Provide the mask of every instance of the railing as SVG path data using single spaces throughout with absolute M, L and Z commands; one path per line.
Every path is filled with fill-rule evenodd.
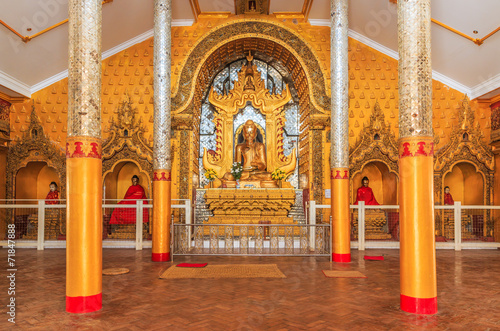
M 172 222 L 172 233 L 172 256 L 189 255 L 245 255 L 268 256 L 327 256 L 331 259 L 331 224 L 182 224 Z
M 15 232 L 16 247 L 35 248 L 42 250 L 46 248 L 66 248 L 66 242 L 66 205 L 65 200 L 57 200 L 58 204 L 47 204 L 45 200 L 0 200 L 0 225 L 4 225 L 0 230 L 0 246 L 7 246 L 7 224 L 14 224 Z M 140 249 L 151 247 L 151 229 L 150 225 L 152 220 L 152 200 L 111 200 L 106 198 L 103 202 L 103 218 L 102 222 L 103 230 L 103 247 L 130 248 Z M 186 199 L 173 199 L 171 219 L 188 224 L 192 224 L 191 201 Z M 133 222 L 125 224 L 109 224 L 114 212 L 119 212 Z M 111 203 L 113 202 L 126 201 L 128 204 Z
M 436 249 L 453 249 L 457 250 L 468 249 L 484 249 L 500 247 L 500 242 L 495 242 L 500 234 L 495 234 L 494 226 L 496 220 L 500 221 L 500 206 L 464 205 L 456 201 L 454 205 L 435 205 L 435 227 Z M 356 205 L 351 205 L 351 247 L 361 250 L 373 248 L 399 248 L 399 205 L 365 205 L 363 201 Z M 331 205 L 316 205 L 313 200 L 306 206 L 309 224 L 314 224 L 317 218 L 318 210 L 331 208 Z

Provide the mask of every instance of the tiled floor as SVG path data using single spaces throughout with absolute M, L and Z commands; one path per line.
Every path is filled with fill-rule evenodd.
M 193 261 L 217 264 L 233 263 L 276 263 L 288 278 L 284 279 L 216 279 L 170 280 L 158 279 L 158 274 L 170 265 L 150 262 L 151 250 L 137 251 L 130 249 L 104 249 L 103 267 L 125 267 L 130 269 L 130 273 L 118 276 L 103 276 L 103 309 L 98 312 L 81 315 L 65 313 L 65 251 L 61 249 L 38 251 L 27 249 L 17 249 L 18 272 L 16 281 L 17 326 L 25 329 L 54 330 L 100 330 L 180 330 L 184 329 L 201 330 L 395 330 L 500 330 L 500 250 L 469 250 L 460 252 L 441 250 L 437 251 L 439 313 L 433 316 L 413 315 L 399 311 L 399 259 L 397 250 L 367 250 L 367 255 L 384 254 L 386 261 L 363 261 L 363 252 L 353 251 L 353 262 L 349 264 L 330 264 L 326 258 L 275 257 L 212 257 L 178 258 L 175 262 Z M 333 279 L 324 277 L 321 269 L 358 270 L 369 277 L 365 279 Z M 3 275 L 0 279 L 1 306 L 0 329 L 5 330 L 9 325 L 5 311 L 8 283 Z M 0 252 L 0 261 L 7 261 L 7 251 L 3 248 Z

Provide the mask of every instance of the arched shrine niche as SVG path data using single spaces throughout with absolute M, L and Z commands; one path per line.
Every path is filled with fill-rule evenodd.
M 362 186 L 362 178 L 368 177 L 369 181 L 369 185 L 372 189 L 378 203 L 382 205 L 394 205 L 398 204 L 398 177 L 395 173 L 391 172 L 387 165 L 385 163 L 378 161 L 372 161 L 363 166 L 362 171 L 355 174 L 352 180 L 352 202 L 356 201 L 356 189 Z
M 450 189 L 450 193 L 455 201 L 460 201 L 465 205 L 485 205 L 484 188 L 484 180 L 483 175 L 479 172 L 473 164 L 466 162 L 459 162 L 454 166 L 450 172 L 445 175 L 444 180 L 444 187 L 448 186 Z
M 299 173 L 297 155 L 299 147 L 299 126 L 300 120 L 298 101 L 293 99 L 292 95 L 297 93 L 285 82 L 283 75 L 273 66 L 263 61 L 255 59 L 249 54 L 246 59 L 238 60 L 229 64 L 217 74 L 202 105 L 200 128 L 199 169 L 201 176 L 202 187 L 207 184 L 207 179 L 203 175 L 207 169 L 215 170 L 219 178 L 229 171 L 235 157 L 235 149 L 237 145 L 244 142 L 242 131 L 245 123 L 250 120 L 254 123 L 257 129 L 256 141 L 262 143 L 266 146 L 267 171 L 271 173 L 276 169 L 281 169 L 286 173 L 289 186 L 298 189 L 298 177 Z M 221 184 L 216 180 L 216 186 Z
M 307 175 L 309 188 L 313 183 L 316 188 L 314 200 L 321 201 L 322 182 L 321 141 L 322 136 L 320 130 L 314 130 L 311 124 L 315 123 L 324 130 L 329 118 L 326 112 L 330 106 L 330 97 L 326 92 L 326 79 L 319 60 L 304 38 L 285 26 L 273 21 L 246 18 L 221 25 L 208 34 L 194 46 L 183 66 L 172 98 L 173 120 L 172 125 L 180 134 L 179 141 L 181 163 L 191 165 L 187 167 L 180 167 L 179 174 L 181 181 L 179 187 L 180 198 L 189 196 L 189 171 L 199 174 L 199 179 L 204 178 L 199 171 L 199 156 L 193 160 L 190 156 L 199 151 L 200 139 L 199 131 L 202 105 L 216 75 L 230 63 L 244 59 L 249 50 L 256 59 L 272 65 L 281 73 L 287 73 L 283 76 L 292 89 L 297 89 L 293 99 L 299 101 L 300 139 L 297 155 L 301 159 L 298 165 L 300 174 Z M 183 152 L 192 145 L 196 146 L 194 153 Z M 187 134 L 186 130 L 194 130 L 193 135 Z
M 34 162 L 28 162 L 26 166 L 18 170 L 18 171 L 15 177 L 15 185 L 16 189 L 15 194 L 15 199 L 45 199 L 49 190 L 49 186 L 51 182 L 56 182 L 59 187 L 60 185 L 57 170 L 47 165 L 47 163 L 42 161 L 36 161 Z
M 370 182 L 369 185 L 372 189 L 377 200 L 380 204 L 391 205 L 398 203 L 398 144 L 391 130 L 390 125 L 385 122 L 385 117 L 377 101 L 370 117 L 369 125 L 365 125 L 361 135 L 355 146 L 350 151 L 350 174 L 352 191 L 351 202 L 354 203 L 356 199 L 356 191 L 362 184 L 361 182 L 363 177 L 368 177 Z
M 141 169 L 139 165 L 133 161 L 128 160 L 124 160 L 119 162 L 113 167 L 111 171 L 106 174 L 104 180 L 103 195 L 104 199 L 119 200 L 123 199 L 128 188 L 132 185 L 131 178 L 135 175 L 139 177 L 139 183 L 144 189 L 148 198 L 151 198 L 151 184 L 150 179 L 147 173 Z

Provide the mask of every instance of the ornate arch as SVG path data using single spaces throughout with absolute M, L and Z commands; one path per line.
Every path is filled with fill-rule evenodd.
M 357 173 L 361 172 L 365 165 L 374 161 L 379 161 L 385 164 L 388 168 L 390 172 L 395 174 L 399 179 L 398 156 L 398 145 L 395 137 L 391 130 L 390 125 L 385 122 L 385 116 L 377 100 L 370 118 L 369 125 L 364 126 L 360 139 L 355 146 L 351 149 L 349 154 L 350 174 L 350 178 L 353 178 Z
M 435 156 L 434 165 L 435 193 L 436 202 L 442 203 L 442 194 L 445 175 L 452 171 L 453 167 L 458 164 L 463 162 L 472 164 L 484 179 L 484 204 L 490 204 L 493 192 L 494 161 L 494 156 L 490 146 L 485 143 L 479 125 L 474 126 L 474 113 L 471 108 L 469 100 L 466 96 L 462 101 L 462 105 L 459 111 L 459 125 L 453 128 L 448 144 L 438 150 Z
M 216 74 L 229 63 L 244 58 L 250 50 L 255 58 L 269 63 L 280 64 L 286 73 L 285 82 L 295 90 L 300 108 L 301 136 L 298 153 L 301 159 L 299 163 L 299 174 L 306 173 L 313 181 L 318 193 L 322 192 L 322 162 L 312 162 L 313 155 L 321 152 L 322 136 L 310 131 L 311 123 L 314 117 L 323 115 L 322 120 L 330 106 L 330 98 L 326 92 L 326 80 L 318 58 L 308 43 L 291 29 L 274 21 L 256 18 L 246 18 L 225 23 L 214 29 L 195 44 L 184 65 L 172 98 L 173 119 L 172 126 L 178 130 L 193 129 L 194 149 L 199 149 L 197 133 L 199 124 L 201 104 Z M 185 198 L 183 192 L 189 192 L 189 181 L 182 181 L 179 190 L 181 198 Z M 179 174 L 181 178 L 190 178 L 189 167 L 182 167 Z M 180 146 L 189 144 L 189 135 L 181 135 Z M 321 193 L 314 199 L 321 201 Z M 194 160 L 194 167 L 197 167 L 198 160 Z M 309 149 L 313 145 L 313 152 Z M 188 141 L 183 141 L 184 136 Z
M 109 137 L 103 142 L 102 165 L 103 181 L 106 174 L 110 172 L 117 164 L 125 160 L 131 161 L 138 165 L 141 170 L 145 172 L 150 180 L 153 172 L 152 157 L 153 155 L 152 150 L 144 138 L 145 127 L 143 126 L 141 118 L 138 119 L 135 117 L 136 109 L 132 108 L 132 104 L 128 96 L 119 106 L 116 118 L 112 117 L 109 129 Z
M 330 108 L 330 98 L 326 92 L 325 86 L 326 80 L 317 57 L 307 42 L 293 31 L 287 27 L 276 22 L 260 19 L 250 19 L 246 18 L 233 21 L 220 25 L 195 44 L 185 63 L 179 78 L 179 82 L 172 98 L 172 108 L 174 113 L 193 113 L 193 99 L 197 93 L 194 82 L 198 85 L 208 86 L 214 75 L 228 63 L 240 58 L 244 58 L 243 53 L 252 51 L 257 59 L 266 54 L 285 65 L 293 75 L 295 80 L 302 74 L 293 70 L 302 70 L 306 82 L 307 93 L 312 95 L 311 101 L 314 105 L 317 112 L 324 112 Z M 236 48 L 235 41 L 246 41 Z M 257 45 L 258 41 L 263 41 L 266 45 Z M 216 59 L 210 61 L 214 54 L 216 55 Z M 200 75 L 202 79 L 194 79 Z
M 26 167 L 29 162 L 45 162 L 48 166 L 53 168 L 57 171 L 60 185 L 59 186 L 61 197 L 65 197 L 66 181 L 66 159 L 64 151 L 50 140 L 45 133 L 40 121 L 33 107 L 30 117 L 30 123 L 27 130 L 23 134 L 21 140 L 11 145 L 8 152 L 7 161 L 7 199 L 11 199 L 15 198 L 14 194 L 16 190 L 15 185 L 15 178 L 17 173 L 21 168 Z

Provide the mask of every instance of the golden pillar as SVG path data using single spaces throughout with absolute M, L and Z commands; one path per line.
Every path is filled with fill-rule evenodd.
M 348 0 L 331 0 L 331 125 L 331 151 L 330 155 L 331 173 L 331 212 L 333 224 L 333 231 L 332 242 L 334 262 L 351 262 L 350 246 L 349 193 L 349 158 L 348 135 Z
M 430 0 L 406 0 L 398 2 L 399 72 L 399 137 L 400 205 L 400 255 L 401 309 L 407 312 L 421 314 L 433 314 L 437 312 L 437 299 L 434 228 L 433 158 L 434 152 L 432 121 L 432 80 L 431 57 L 431 13 Z
M 67 212 L 66 265 L 66 311 L 73 313 L 84 313 L 96 311 L 102 308 L 102 205 L 101 116 L 101 0 L 69 0 L 69 62 L 68 85 L 68 133 L 66 146 L 67 168 Z
M 171 47 L 171 21 L 172 15 L 171 0 L 154 0 L 154 131 L 153 164 L 154 173 L 153 180 L 153 211 L 152 262 L 164 262 L 170 260 L 170 231 L 171 209 L 171 148 L 170 144 L 171 132 Z

